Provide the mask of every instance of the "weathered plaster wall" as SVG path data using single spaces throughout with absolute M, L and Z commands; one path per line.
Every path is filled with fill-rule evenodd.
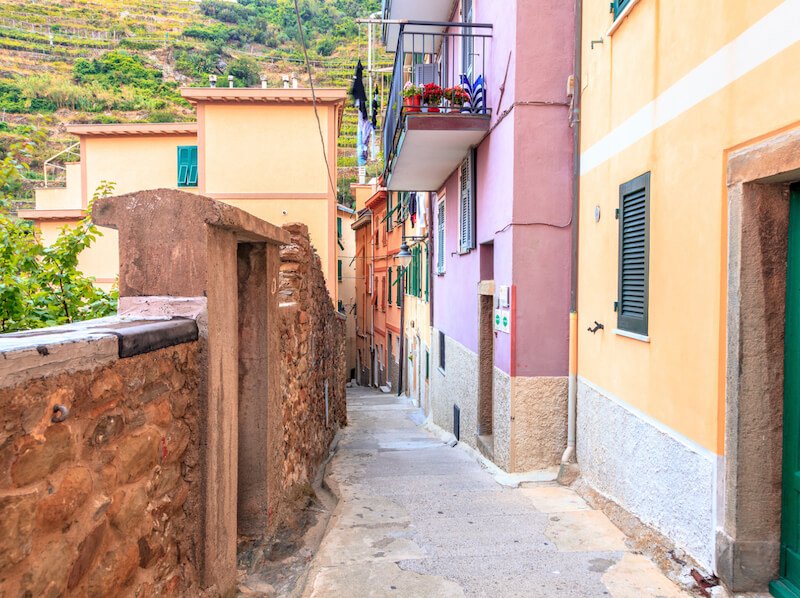
M 283 394 L 283 450 L 284 460 L 281 475 L 281 494 L 285 495 L 298 486 L 310 484 L 325 456 L 337 430 L 347 423 L 345 390 L 347 371 L 346 365 L 345 320 L 337 312 L 328 293 L 321 268 L 320 259 L 309 240 L 307 227 L 303 224 L 288 224 L 283 228 L 291 234 L 291 242 L 280 249 L 280 281 L 279 282 L 281 359 L 281 386 Z
M 510 470 L 511 458 L 511 435 L 512 423 L 511 419 L 512 385 L 512 379 L 508 374 L 495 366 L 493 378 L 493 448 L 494 462 L 506 471 Z
M 0 388 L 0 583 L 4 595 L 176 596 L 197 593 L 200 525 L 198 494 L 200 479 L 199 460 L 197 342 L 191 342 L 124 359 L 111 358 L 105 365 L 95 367 L 84 361 L 81 369 L 48 375 L 43 369 L 10 387 Z M 71 415 L 62 423 L 51 423 L 54 404 L 68 405 Z M 85 339 L 73 343 L 72 348 L 93 344 Z
M 567 442 L 567 377 L 526 377 L 518 376 L 511 379 L 511 391 L 512 413 L 511 429 L 512 455 L 510 467 L 512 471 L 527 471 L 538 470 L 558 465 Z
M 714 514 L 716 465 L 715 456 L 706 450 L 674 435 L 652 420 L 582 379 L 578 381 L 577 455 L 583 476 L 590 485 L 671 539 L 702 565 L 711 570 L 713 559 Z M 613 441 L 609 441 L 609 432 L 613 432 Z
M 476 448 L 477 423 L 478 369 L 478 356 L 463 345 L 448 336 L 445 336 L 445 354 L 446 360 L 444 372 L 439 367 L 439 352 L 438 331 L 435 327 L 432 332 L 434 340 L 431 357 L 431 411 L 434 423 L 449 432 L 453 432 L 453 404 L 458 405 L 460 409 L 460 440 Z

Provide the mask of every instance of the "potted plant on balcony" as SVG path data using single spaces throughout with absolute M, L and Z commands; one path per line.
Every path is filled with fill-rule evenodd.
M 439 106 L 443 98 L 444 92 L 441 86 L 431 82 L 423 86 L 423 98 L 427 108 L 427 112 L 432 112 L 436 113 L 440 112 Z
M 459 112 L 463 111 L 464 104 L 469 101 L 470 97 L 468 92 L 460 85 L 456 85 L 456 86 L 445 89 L 444 96 L 450 103 L 452 108 L 451 112 Z
M 405 84 L 403 91 L 404 105 L 408 112 L 420 112 L 423 92 L 422 87 L 415 85 L 413 82 L 409 81 Z

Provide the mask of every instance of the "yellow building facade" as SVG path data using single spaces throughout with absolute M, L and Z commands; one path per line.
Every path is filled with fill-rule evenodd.
M 346 379 L 351 380 L 356 378 L 356 319 L 357 315 L 356 298 L 356 281 L 357 271 L 356 244 L 355 231 L 351 228 L 356 219 L 356 211 L 338 203 L 336 228 L 337 246 L 338 309 L 346 318 L 346 334 L 347 350 L 346 359 L 348 375 Z
M 403 304 L 404 348 L 405 367 L 404 374 L 404 388 L 408 397 L 429 416 L 431 412 L 430 402 L 431 304 L 429 223 L 430 219 L 430 193 L 417 193 L 413 208 L 407 207 L 410 216 L 405 220 L 404 236 L 413 258 L 407 267 L 404 276 L 405 291 Z M 415 212 L 414 223 L 410 219 L 411 209 Z
M 177 188 L 230 203 L 276 225 L 299 221 L 307 225 L 313 245 L 319 253 L 332 300 L 338 300 L 336 216 L 336 163 L 337 141 L 346 94 L 345 90 L 316 89 L 316 114 L 310 89 L 215 88 L 184 88 L 181 95 L 196 107 L 197 123 L 98 125 L 69 126 L 67 130 L 80 138 L 80 163 L 67 165 L 66 186 L 36 190 L 36 210 L 21 212 L 21 216 L 36 221 L 46 242 L 56 234 L 59 227 L 81 219 L 92 195 L 102 181 L 113 182 L 115 195 L 144 189 Z M 103 238 L 81 255 L 81 269 L 102 284 L 112 283 L 118 271 L 115 231 L 103 229 Z
M 583 2 L 581 125 L 577 371 L 578 375 L 577 456 L 582 474 L 597 489 L 650 524 L 735 590 L 762 591 L 779 573 L 781 534 L 780 452 L 783 391 L 775 377 L 782 377 L 783 342 L 766 343 L 777 326 L 782 339 L 783 307 L 765 317 L 764 298 L 784 303 L 787 217 L 789 183 L 800 178 L 785 139 L 800 136 L 800 3 L 795 0 L 668 2 L 661 0 L 628 0 L 611 3 Z M 742 410 L 756 388 L 770 423 L 757 434 L 758 417 Z M 761 246 L 748 236 L 759 227 L 783 241 L 783 249 Z M 743 366 L 768 349 L 780 374 Z M 768 207 L 746 197 L 757 185 L 768 185 L 777 199 Z M 762 307 L 743 312 L 744 297 L 755 289 L 753 300 Z M 778 260 L 749 264 L 764 251 Z M 759 466 L 753 460 L 752 451 L 763 457 Z

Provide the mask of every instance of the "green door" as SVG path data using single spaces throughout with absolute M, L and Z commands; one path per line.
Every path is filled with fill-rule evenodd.
M 781 578 L 770 585 L 771 594 L 779 598 L 800 598 L 800 184 L 791 187 L 790 202 L 788 252 L 786 283 L 785 350 L 783 479 L 782 500 L 782 522 L 780 568 Z

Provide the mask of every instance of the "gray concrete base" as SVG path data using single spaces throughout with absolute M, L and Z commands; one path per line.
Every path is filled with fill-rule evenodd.
M 695 447 L 631 407 L 583 379 L 578 379 L 577 455 L 582 474 L 590 485 L 672 540 L 704 567 L 713 570 L 714 517 L 716 457 L 700 447 Z
M 779 567 L 780 543 L 776 542 L 752 541 L 735 540 L 722 530 L 718 530 L 716 537 L 716 559 L 717 575 L 732 587 L 743 592 L 754 592 L 765 591 L 774 576 L 771 572 L 778 571 Z

